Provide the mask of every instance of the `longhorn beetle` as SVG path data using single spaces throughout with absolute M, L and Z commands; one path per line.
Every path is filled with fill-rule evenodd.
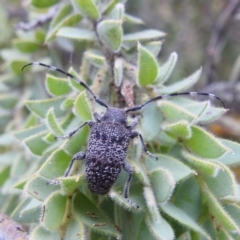
M 57 71 L 71 78 L 86 89 L 92 96 L 97 103 L 106 108 L 106 112 L 102 115 L 95 113 L 94 114 L 95 121 L 90 120 L 83 123 L 76 129 L 64 136 L 57 136 L 56 139 L 62 139 L 69 138 L 80 130 L 86 125 L 89 125 L 90 129 L 90 137 L 87 150 L 86 152 L 79 152 L 74 155 L 64 175 L 66 177 L 68 176 L 75 161 L 86 159 L 86 177 L 90 191 L 99 194 L 104 194 L 108 193 L 112 185 L 114 184 L 118 177 L 122 168 L 128 173 L 128 177 L 124 187 L 124 196 L 127 202 L 138 208 L 138 206 L 129 199 L 129 188 L 133 170 L 131 165 L 125 161 L 126 154 L 130 140 L 136 137 L 139 137 L 146 155 L 147 154 L 151 157 L 157 160 L 158 158 L 149 152 L 141 134 L 138 132 L 133 130 L 139 122 L 140 117 L 135 117 L 129 126 L 127 122 L 127 113 L 140 110 L 148 104 L 157 100 L 164 99 L 170 97 L 184 95 L 202 95 L 215 98 L 221 102 L 224 108 L 225 106 L 222 100 L 218 97 L 212 94 L 207 93 L 189 92 L 185 92 L 161 95 L 151 99 L 140 105 L 136 105 L 125 110 L 123 109 L 111 107 L 96 96 L 88 86 L 71 74 L 56 67 L 37 62 L 33 62 L 23 66 L 22 70 L 29 65 L 40 65 L 54 71 Z

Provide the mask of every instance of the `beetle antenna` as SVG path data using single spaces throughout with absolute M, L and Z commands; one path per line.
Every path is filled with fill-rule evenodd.
M 220 101 L 224 108 L 225 108 L 225 104 L 224 103 L 220 98 L 213 94 L 209 93 L 192 92 L 183 92 L 179 93 L 175 93 L 163 95 L 158 96 L 154 98 L 150 99 L 144 103 L 140 105 L 136 105 L 130 108 L 129 108 L 125 111 L 126 113 L 132 111 L 136 111 L 140 110 L 145 106 L 148 104 L 157 100 L 164 99 L 170 97 L 176 96 L 189 95 L 193 96 L 196 95 L 209 96 L 207 97 L 218 99 L 216 100 Z
M 77 78 L 71 74 L 60 69 L 56 67 L 49 65 L 38 62 L 32 62 L 27 64 L 22 67 L 22 72 L 27 66 L 34 65 L 39 65 L 48 68 L 53 71 L 57 71 L 71 78 L 76 82 L 84 87 L 92 96 L 97 103 L 107 108 L 108 110 L 109 106 L 96 96 L 88 86 L 82 81 Z

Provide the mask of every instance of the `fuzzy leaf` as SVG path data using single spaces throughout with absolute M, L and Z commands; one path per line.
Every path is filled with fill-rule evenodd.
M 36 173 L 35 174 L 27 183 L 24 188 L 26 192 L 27 192 L 36 199 L 40 201 L 44 201 L 49 195 L 56 191 L 60 189 L 60 186 L 58 185 L 48 185 L 48 180 L 47 180 L 40 175 Z M 51 171 L 50 169 L 49 171 Z
M 46 80 L 46 84 L 48 92 L 53 96 L 59 96 L 64 95 L 70 93 L 72 89 L 69 85 L 69 83 L 65 78 L 61 78 L 51 75 L 47 74 Z
M 201 115 L 198 120 L 198 122 L 203 123 L 207 123 L 217 119 L 218 118 L 222 115 L 226 113 L 229 110 L 222 108 L 218 108 L 209 106 Z
M 114 63 L 114 82 L 116 87 L 120 87 L 122 83 L 123 79 L 123 60 L 121 58 L 117 58 Z
M 141 86 L 145 86 L 152 83 L 155 79 L 157 77 L 158 71 L 158 65 L 156 60 L 152 53 L 145 48 L 138 44 L 138 82 Z
M 83 0 L 74 0 L 74 2 L 78 8 L 79 8 L 81 12 L 93 19 L 97 20 L 100 16 L 99 12 L 98 11 L 97 7 L 94 0 L 87 0 L 89 1 Z
M 148 210 L 150 216 L 152 221 L 157 223 L 161 222 L 161 217 L 158 206 L 157 200 L 154 193 L 152 188 L 148 187 L 144 187 L 144 196 Z M 151 180 L 155 180 L 153 175 Z M 158 197 L 158 194 L 157 195 Z
M 54 5 L 60 1 L 58 0 L 40 0 L 42 1 L 36 0 L 31 0 L 31 3 L 34 7 L 39 8 L 48 8 Z
M 49 144 L 42 139 L 44 135 L 45 137 L 46 131 L 36 134 L 31 136 L 24 140 L 24 142 L 29 149 L 33 154 L 41 156 L 45 150 L 49 145 Z
M 231 149 L 232 152 L 229 151 L 222 155 L 218 160 L 224 164 L 232 166 L 232 165 L 236 165 L 240 163 L 240 157 L 239 159 L 240 153 L 240 145 L 239 143 L 224 139 L 221 139 L 221 141 L 227 148 Z
M 67 14 L 68 16 L 70 12 L 71 12 L 72 8 L 70 4 L 64 4 L 58 11 L 57 13 L 52 20 L 50 24 L 50 29 L 54 28 L 57 24 L 61 22 L 66 16 L 67 18 Z
M 191 164 L 191 165 L 195 166 L 197 170 L 201 170 L 204 173 L 213 177 L 216 177 L 223 168 L 215 161 L 213 161 L 201 158 L 197 156 L 190 154 L 186 151 L 183 151 L 182 153 L 184 158 L 190 162 Z
M 180 180 L 185 178 L 191 175 L 192 174 L 192 170 L 187 166 L 178 160 L 172 157 L 164 155 L 156 154 L 154 155 L 158 157 L 158 159 L 157 161 L 153 159 L 148 156 L 146 158 L 145 163 L 148 171 L 153 171 L 156 169 L 160 168 L 164 168 L 170 171 L 174 178 L 176 182 L 180 181 Z
M 75 115 L 79 116 L 80 117 L 82 121 L 86 121 L 91 119 L 92 117 L 90 108 L 88 104 L 88 102 L 85 95 L 85 91 L 82 91 L 77 97 L 74 103 L 74 111 Z
M 143 30 L 138 32 L 127 34 L 124 35 L 123 40 L 124 42 L 141 41 L 146 41 L 156 40 L 165 37 L 166 35 L 165 33 L 157 30 Z
M 207 175 L 205 175 L 206 184 L 207 184 L 209 188 L 216 197 L 221 198 L 228 197 L 226 198 L 231 197 L 236 201 L 237 197 L 237 183 L 234 175 L 228 167 L 223 164 L 220 164 L 219 162 L 219 164 L 222 169 L 223 170 L 219 171 L 218 175 L 214 177 L 211 177 Z
M 62 196 L 61 193 L 57 192 L 55 192 L 47 198 L 44 204 L 45 205 L 43 211 L 42 220 L 43 226 L 52 231 L 56 230 L 60 227 L 63 220 L 66 209 L 67 202 L 67 198 L 66 196 Z
M 81 221 L 93 231 L 95 231 L 101 233 L 105 235 L 110 236 L 117 238 L 121 238 L 119 233 L 114 227 L 112 223 L 107 217 L 101 209 L 97 207 L 97 205 L 93 203 L 84 195 L 80 192 L 78 192 L 74 200 L 74 214 L 81 219 Z M 94 216 L 94 218 L 92 217 L 90 216 Z
M 47 118 L 46 116 L 48 126 L 53 133 L 57 136 L 61 136 L 63 135 L 63 131 L 59 125 L 54 114 L 54 109 L 52 108 L 51 107 L 47 113 Z
M 152 186 L 157 203 L 164 203 L 168 201 L 171 197 L 174 189 L 175 187 L 175 180 L 172 175 L 170 171 L 166 169 L 162 168 L 158 168 L 150 173 L 151 186 Z
M 67 227 L 66 233 L 64 237 L 64 240 L 85 240 L 85 229 L 83 224 L 81 220 L 82 219 L 76 218 L 78 217 L 73 217 L 68 224 Z
M 146 219 L 146 223 L 148 227 L 150 232 L 155 239 L 162 240 L 167 239 L 171 240 L 175 239 L 174 232 L 172 228 L 167 221 L 163 218 L 162 217 L 160 222 L 154 222 L 147 214 Z
M 43 177 L 52 179 L 58 177 L 63 176 L 64 173 L 67 168 L 72 157 L 63 150 L 62 149 L 58 149 L 52 153 L 47 160 L 41 167 L 39 170 L 39 172 Z
M 31 239 L 38 240 L 57 240 L 61 239 L 60 233 L 59 230 L 54 231 L 50 231 L 44 228 L 44 227 L 40 225 L 38 226 L 32 231 L 31 235 Z
M 24 53 L 30 53 L 36 51 L 39 46 L 39 42 L 32 40 L 20 39 L 16 39 L 14 40 L 13 41 L 13 45 L 20 51 Z
M 134 24 L 144 24 L 143 20 L 135 16 L 125 13 L 124 18 L 124 22 Z
M 236 223 L 226 211 L 219 201 L 217 199 L 209 189 L 204 184 L 203 187 L 204 194 L 206 198 L 208 206 L 210 211 L 221 224 L 229 231 L 236 231 L 240 232 L 239 226 Z
M 56 117 L 59 117 L 63 115 L 64 113 L 64 112 L 60 107 L 65 98 L 61 97 L 57 98 L 54 98 L 42 100 L 31 100 L 25 101 L 26 106 L 30 109 L 29 110 L 36 114 L 38 116 L 44 119 L 48 111 L 51 107 L 53 107 L 55 111 Z
M 82 18 L 82 16 L 78 14 L 69 14 L 71 15 L 67 16 L 54 27 L 48 31 L 45 41 L 46 42 L 48 42 L 54 39 L 55 35 L 59 36 L 58 33 L 61 29 L 65 27 L 67 28 L 67 26 L 71 27 L 77 24 Z
M 122 28 L 122 21 L 120 20 L 102 20 L 97 26 L 97 31 L 102 42 L 105 46 L 106 47 L 113 52 L 118 52 L 120 49 L 122 42 L 122 37 L 123 33 Z
M 29 128 L 30 129 L 23 130 L 13 133 L 14 136 L 21 141 L 22 141 L 33 135 L 38 134 L 36 133 L 42 132 L 48 129 L 46 127 L 45 125 L 37 125 L 37 126 Z
M 69 78 L 70 82 L 72 88 L 77 90 L 80 91 L 86 90 L 86 89 L 74 80 L 71 78 Z M 84 82 L 80 75 L 71 67 L 69 70 L 70 75 L 71 74 L 78 79 Z
M 181 224 L 185 226 L 191 230 L 199 234 L 209 240 L 211 240 L 210 236 L 192 219 L 184 212 L 179 208 L 170 203 L 165 203 L 167 204 L 162 204 L 160 205 L 162 210 L 168 215 L 175 220 Z
M 85 53 L 86 58 L 90 61 L 91 64 L 99 68 L 106 68 L 107 66 L 106 60 L 104 56 L 100 51 L 93 49 L 91 50 L 90 50 L 86 52 Z
M 158 75 L 154 82 L 154 84 L 162 84 L 168 80 L 168 79 L 171 75 L 178 59 L 178 56 L 176 52 L 173 52 L 170 56 L 166 63 L 163 64 L 158 70 Z
M 69 98 L 68 98 L 62 103 L 61 108 L 61 109 L 65 110 L 68 109 L 73 108 L 74 103 L 75 99 Z
M 162 87 L 162 86 L 155 90 L 157 94 L 167 94 L 184 91 L 184 90 L 188 89 L 192 86 L 198 81 L 202 71 L 202 69 L 200 69 L 188 77 L 175 83 L 171 85 Z M 157 84 L 158 77 L 155 82 L 154 81 L 154 85 L 156 81 Z M 163 81 L 165 81 L 164 79 Z M 160 72 L 160 69 L 159 70 Z
M 182 138 L 187 139 L 191 137 L 191 130 L 190 126 L 188 122 L 183 120 L 172 124 L 166 124 L 162 127 L 164 131 L 170 132 L 171 133 L 177 137 L 178 137 Z
M 151 140 L 158 135 L 161 127 L 161 123 L 163 122 L 163 119 L 158 107 L 157 106 L 155 103 L 151 103 L 150 105 L 142 110 L 142 114 L 143 116 L 141 119 L 141 131 L 145 141 L 149 141 Z
M 224 153 L 229 152 L 231 152 L 231 150 L 225 146 L 216 138 L 214 136 L 203 129 L 197 126 L 193 126 L 192 129 L 192 137 L 189 139 L 185 139 L 184 142 L 190 150 L 202 157 L 205 158 L 216 158 L 221 157 Z
M 163 41 L 150 41 L 152 42 L 148 42 L 142 45 L 147 49 L 149 50 L 147 51 L 149 51 L 156 57 L 159 53 L 160 52 L 162 47 Z
M 82 41 L 94 41 L 95 37 L 95 35 L 93 31 L 81 28 L 67 27 L 61 27 L 58 31 L 56 35 L 60 37 L 63 37 L 72 39 Z
M 181 119 L 182 120 L 184 120 L 190 123 L 193 121 L 197 120 L 197 115 L 193 114 L 185 109 L 169 101 L 165 101 L 165 100 L 159 102 L 160 109 L 168 120 L 172 122 L 177 122 Z

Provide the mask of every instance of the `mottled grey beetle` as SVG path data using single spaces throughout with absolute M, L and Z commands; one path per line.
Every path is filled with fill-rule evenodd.
M 98 113 L 94 113 L 95 121 L 89 121 L 85 122 L 76 129 L 68 134 L 69 135 L 55 137 L 60 139 L 69 138 L 81 129 L 84 125 L 89 125 L 90 129 L 90 138 L 88 144 L 87 152 L 79 152 L 75 154 L 68 167 L 64 175 L 65 177 L 68 176 L 75 160 L 81 160 L 86 159 L 86 177 L 90 191 L 100 194 L 104 194 L 108 193 L 112 185 L 114 184 L 118 177 L 122 168 L 129 174 L 124 189 L 124 197 L 129 203 L 137 207 L 137 205 L 128 199 L 130 183 L 133 171 L 131 166 L 125 159 L 130 140 L 139 136 L 144 150 L 149 156 L 156 159 L 159 159 L 149 152 L 141 134 L 138 132 L 133 130 L 139 122 L 140 117 L 135 118 L 129 126 L 127 123 L 127 113 L 140 110 L 145 106 L 150 103 L 157 100 L 169 97 L 183 95 L 203 95 L 216 98 L 224 105 L 221 99 L 214 95 L 208 93 L 186 92 L 169 94 L 155 97 L 140 105 L 134 106 L 125 110 L 109 106 L 96 96 L 88 86 L 71 74 L 64 71 L 56 67 L 37 62 L 33 62 L 23 66 L 22 71 L 26 66 L 33 65 L 40 65 L 59 72 L 71 78 L 84 87 L 92 96 L 96 102 L 107 109 L 104 115 L 100 116 Z

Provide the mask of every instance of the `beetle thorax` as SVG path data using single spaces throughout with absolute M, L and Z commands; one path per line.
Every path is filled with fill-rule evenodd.
M 127 120 L 126 117 L 127 119 L 126 112 L 124 110 L 117 108 L 109 108 L 102 118 L 102 121 L 108 122 L 116 124 L 121 124 L 126 125 Z

